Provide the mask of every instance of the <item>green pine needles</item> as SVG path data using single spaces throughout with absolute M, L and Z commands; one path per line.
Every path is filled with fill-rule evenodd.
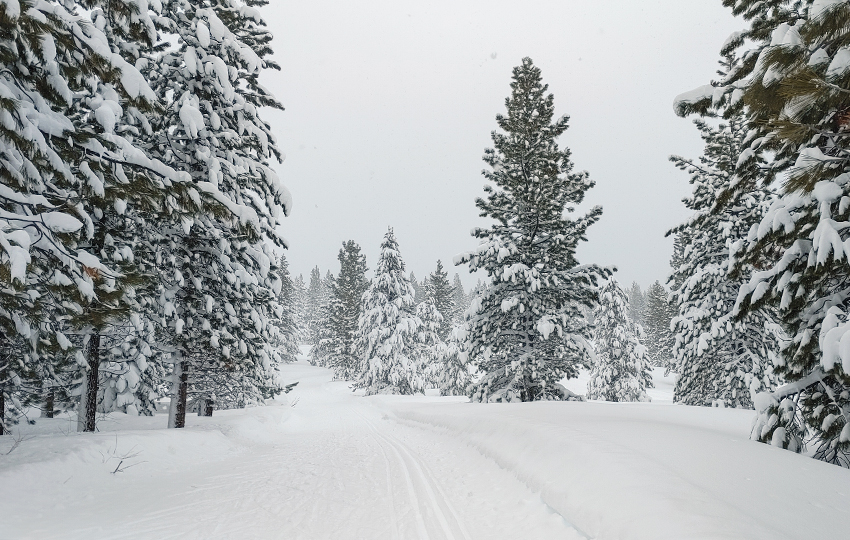
M 480 240 L 479 248 L 456 258 L 455 264 L 468 263 L 470 271 L 485 270 L 490 282 L 472 302 L 467 323 L 470 356 L 484 374 L 471 390 L 473 401 L 529 401 L 565 398 L 568 394 L 558 381 L 575 375 L 577 366 L 589 364 L 589 340 L 591 329 L 586 313 L 598 302 L 597 282 L 609 272 L 595 265 L 580 265 L 576 258 L 576 245 L 586 239 L 586 229 L 600 218 L 602 208 L 594 207 L 586 215 L 571 219 L 565 216 L 583 201 L 585 193 L 594 185 L 587 172 L 574 172 L 569 149 L 559 147 L 556 140 L 568 128 L 568 116 L 554 120 L 554 97 L 542 81 L 540 69 L 528 58 L 512 71 L 511 95 L 506 101 L 507 114 L 496 117 L 500 130 L 492 133 L 494 148 L 485 150 L 484 160 L 491 168 L 482 172 L 489 183 L 484 188 L 486 197 L 475 200 L 481 215 L 495 222 L 489 227 L 474 229 L 472 235 Z

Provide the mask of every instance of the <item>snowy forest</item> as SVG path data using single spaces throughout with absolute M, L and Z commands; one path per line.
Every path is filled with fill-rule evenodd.
M 561 141 L 571 125 L 540 66 L 525 56 L 504 77 L 508 92 L 483 155 L 483 189 L 474 203 L 482 224 L 471 231 L 466 252 L 435 262 L 421 278 L 410 271 L 403 255 L 418 248 L 401 243 L 391 223 L 382 238 L 344 239 L 335 266 L 295 275 L 288 260 L 300 247 L 285 237 L 294 199 L 275 170 L 286 171 L 282 149 L 266 115 L 285 106 L 259 77 L 275 69 L 273 33 L 263 18 L 268 0 L 0 0 L 0 440 L 0 473 L 27 483 L 23 470 L 53 454 L 100 454 L 128 488 L 143 438 L 119 453 L 121 441 L 136 429 L 198 437 L 160 444 L 188 461 L 195 452 L 227 453 L 200 437 L 220 421 L 223 438 L 257 423 L 255 438 L 272 423 L 325 426 L 309 403 L 359 399 L 391 414 L 340 405 L 338 422 L 365 426 L 378 450 L 357 452 L 390 461 L 374 477 L 394 477 L 393 467 L 405 467 L 412 508 L 431 499 L 434 507 L 395 525 L 395 532 L 303 532 L 303 538 L 399 538 L 416 529 L 420 538 L 502 537 L 464 524 L 464 502 L 452 502 L 452 483 L 429 472 L 428 451 L 407 442 L 421 436 L 381 430 L 388 414 L 406 431 L 431 425 L 441 438 L 453 433 L 509 471 L 565 518 L 570 534 L 542 528 L 530 537 L 622 538 L 598 500 L 592 510 L 546 486 L 554 468 L 540 452 L 559 438 L 515 450 L 516 439 L 535 440 L 534 421 L 551 416 L 590 422 L 600 401 L 618 422 L 648 414 L 677 415 L 671 424 L 726 414 L 771 479 L 811 466 L 845 492 L 822 488 L 834 505 L 819 526 L 846 533 L 850 438 L 850 2 L 843 0 L 722 0 L 745 27 L 717 46 L 717 72 L 706 72 L 705 85 L 675 97 L 672 111 L 702 139 L 703 154 L 668 158 L 692 192 L 681 202 L 689 217 L 670 226 L 669 272 L 647 286 L 619 282 L 617 267 L 578 259 L 592 226 L 606 219 L 603 207 L 584 204 L 598 181 Z M 642 521 L 640 538 L 682 538 L 680 530 L 661 534 L 653 521 Z M 730 524 L 744 538 L 773 538 L 759 524 Z M 244 534 L 198 529 L 201 538 L 269 537 L 257 529 Z M 654 386 L 669 383 L 673 408 L 653 402 Z M 620 490 L 605 480 L 589 489 L 601 502 Z M 791 539 L 815 519 L 797 515 L 800 525 L 776 525 Z M 149 449 L 139 470 L 171 462 Z M 74 474 L 71 465 L 39 488 L 44 490 Z M 705 443 L 715 460 L 738 459 Z M 643 501 L 647 516 L 671 512 Z M 379 247 L 378 259 L 367 261 L 363 246 Z M 327 440 L 314 447 L 341 459 Z M 813 478 L 803 473 L 785 496 Z M 0 498 L 3 515 L 17 507 Z M 633 439 L 624 426 L 614 440 Z

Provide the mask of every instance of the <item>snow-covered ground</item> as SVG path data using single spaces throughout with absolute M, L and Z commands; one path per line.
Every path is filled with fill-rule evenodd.
M 850 520 L 850 471 L 747 440 L 753 412 L 669 405 L 672 380 L 657 377 L 652 404 L 562 403 L 476 405 L 459 398 L 386 396 L 365 398 L 351 394 L 345 383 L 332 382 L 330 372 L 301 362 L 283 367 L 286 381 L 301 381 L 294 392 L 268 407 L 216 412 L 212 418 L 191 417 L 185 430 L 165 430 L 165 417 L 137 418 L 113 414 L 100 422 L 101 433 L 83 435 L 72 432 L 69 419 L 43 420 L 16 430 L 22 441 L 6 456 L 16 437 L 2 437 L 0 452 L 0 515 L 4 516 L 0 539 L 215 538 L 251 539 L 550 539 L 772 539 L 845 538 Z

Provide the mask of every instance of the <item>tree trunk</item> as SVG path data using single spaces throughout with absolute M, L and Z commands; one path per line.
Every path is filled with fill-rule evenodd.
M 91 334 L 89 345 L 89 356 L 88 360 L 89 364 L 85 397 L 86 404 L 85 411 L 85 422 L 83 432 L 94 432 L 96 427 L 96 418 L 97 400 L 99 380 L 99 356 L 101 339 L 99 333 Z
M 3 390 L 5 381 L 5 373 L 0 373 L 0 436 L 5 435 L 7 432 L 5 426 L 5 395 Z
M 185 427 L 185 422 L 187 402 L 188 384 L 188 362 L 184 360 L 174 364 L 174 387 L 171 398 L 171 402 L 169 412 L 169 428 L 181 428 Z
M 43 410 L 43 416 L 46 418 L 54 418 L 54 409 L 55 395 L 55 391 L 53 387 L 48 389 L 45 400 L 45 404 Z

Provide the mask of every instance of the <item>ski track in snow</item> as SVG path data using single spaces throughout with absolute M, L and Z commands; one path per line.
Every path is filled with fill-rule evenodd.
M 35 433 L 0 465 L 0 484 L 20 486 L 0 493 L 0 515 L 17 517 L 4 523 L 0 538 L 51 540 L 149 539 L 424 540 L 493 540 L 519 538 L 577 540 L 584 538 L 527 486 L 470 445 L 446 434 L 393 419 L 378 400 L 352 395 L 345 383 L 332 382 L 330 372 L 299 363 L 285 367 L 288 379 L 301 381 L 291 398 L 299 398 L 294 408 L 283 405 L 236 411 L 218 411 L 213 418 L 190 417 L 186 430 L 158 429 L 165 416 L 143 419 L 119 415 L 101 427 L 118 431 L 90 435 L 46 433 L 50 422 L 38 422 Z M 120 458 L 132 448 L 140 454 L 124 472 L 112 475 Z
M 471 539 L 451 502 L 439 485 L 438 481 L 421 458 L 417 457 L 406 445 L 391 435 L 382 433 L 364 416 L 362 418 L 379 444 L 388 446 L 395 455 L 398 465 L 402 470 L 407 484 L 410 502 L 416 514 L 419 536 L 421 540 L 444 538 L 448 540 Z M 421 500 L 428 500 L 427 510 L 428 524 L 426 518 Z M 433 524 L 431 516 L 435 517 L 439 525 L 439 531 Z M 386 459 L 386 452 L 382 453 Z

